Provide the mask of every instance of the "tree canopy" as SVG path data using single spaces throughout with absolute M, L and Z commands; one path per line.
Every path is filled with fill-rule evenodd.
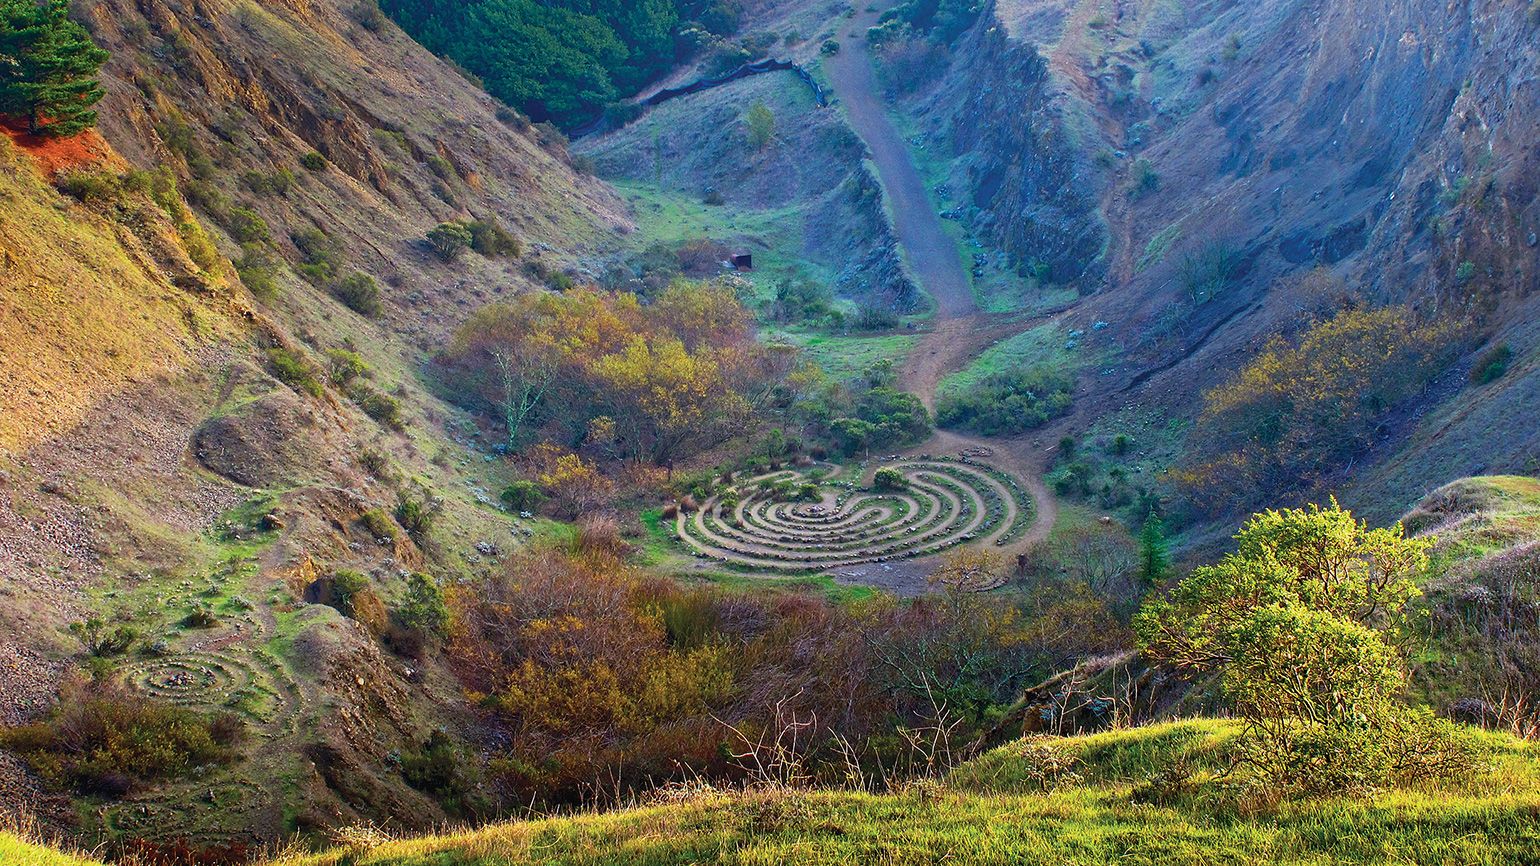
M 83 26 L 69 18 L 67 0 L 51 0 L 41 5 L 33 0 L 0 0 L 0 113 L 26 118 L 29 133 L 59 136 L 72 136 L 94 125 L 98 115 L 92 108 L 105 94 L 95 77 L 109 53 L 95 45 Z
M 621 96 L 630 95 L 671 67 L 680 57 L 685 45 L 677 38 L 687 26 L 722 35 L 737 27 L 737 4 L 728 0 L 405 0 L 384 0 L 381 6 L 417 40 L 478 76 L 492 94 L 522 110 L 535 120 L 567 125 L 583 122 Z
M 1451 772 L 1468 763 L 1468 751 L 1447 725 L 1401 705 L 1405 676 L 1402 643 L 1408 603 L 1420 593 L 1415 580 L 1427 566 L 1430 540 L 1406 537 L 1401 526 L 1372 530 L 1334 502 L 1329 506 L 1264 512 L 1253 517 L 1236 536 L 1237 550 L 1214 565 L 1197 568 L 1167 596 L 1149 600 L 1135 622 L 1143 647 L 1156 659 L 1197 674 L 1216 673 L 1235 712 L 1248 723 L 1241 756 L 1265 787 L 1309 793 L 1350 793 Z

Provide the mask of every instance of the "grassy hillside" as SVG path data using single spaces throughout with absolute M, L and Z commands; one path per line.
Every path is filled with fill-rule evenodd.
M 669 803 L 610 813 L 504 824 L 479 830 L 367 845 L 275 860 L 270 866 L 463 866 L 518 863 L 827 863 L 890 862 L 1136 864 L 1175 863 L 1524 863 L 1540 843 L 1540 763 L 1531 746 L 1507 738 L 1481 735 L 1492 756 L 1487 769 L 1465 785 L 1436 790 L 1385 793 L 1369 800 L 1325 800 L 1250 811 L 1233 806 L 1216 781 L 1238 725 L 1223 721 L 1191 720 L 1083 737 L 1016 741 L 963 766 L 942 783 L 912 785 L 899 793 L 801 792 L 702 793 Z M 1160 796 L 1146 780 L 1179 760 L 1196 769 L 1191 790 Z

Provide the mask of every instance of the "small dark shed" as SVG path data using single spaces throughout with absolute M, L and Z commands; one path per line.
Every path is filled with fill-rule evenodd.
M 753 255 L 746 253 L 738 253 L 731 256 L 731 265 L 737 271 L 741 272 L 753 270 Z

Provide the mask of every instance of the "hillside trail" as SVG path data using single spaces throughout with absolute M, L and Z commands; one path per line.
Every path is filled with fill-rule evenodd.
M 963 368 L 995 341 L 1022 331 L 1024 322 L 983 313 L 975 304 L 969 279 L 957 247 L 943 227 L 907 145 L 889 118 L 865 35 L 884 10 L 869 5 L 838 26 L 839 52 L 825 59 L 824 68 L 850 124 L 868 148 L 891 209 L 895 230 L 910 272 L 935 303 L 935 318 L 901 368 L 901 383 L 934 412 L 937 387 L 945 376 Z M 993 440 L 938 429 L 931 438 L 908 453 L 956 453 L 964 451 L 990 455 L 983 459 L 1019 478 L 1033 499 L 1035 521 L 1023 537 L 1002 552 L 1013 558 L 1045 539 L 1057 518 L 1057 506 L 1040 477 L 1047 455 L 1029 439 Z M 866 582 L 888 583 L 895 588 L 913 589 L 915 574 L 892 574 L 890 580 L 877 580 L 870 568 L 845 575 Z M 914 567 L 928 569 L 934 564 L 915 560 Z M 907 571 L 888 566 L 883 571 Z

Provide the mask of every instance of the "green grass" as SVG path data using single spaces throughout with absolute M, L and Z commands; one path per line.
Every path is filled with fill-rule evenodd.
M 1489 753 L 1484 767 L 1468 779 L 1436 787 L 1383 792 L 1371 798 L 1311 800 L 1258 809 L 1237 808 L 1216 783 L 1239 728 L 1236 722 L 1196 719 L 1077 737 L 1014 741 L 964 765 L 942 781 L 879 794 L 850 791 L 705 791 L 670 804 L 528 821 L 394 840 L 366 833 L 352 846 L 269 861 L 268 866 L 504 866 L 512 864 L 850 864 L 861 863 L 1076 864 L 1159 866 L 1166 864 L 1526 864 L 1540 845 L 1540 764 L 1532 745 L 1498 735 L 1469 732 Z M 1136 802 L 1132 794 L 1146 779 L 1180 758 L 1194 769 L 1195 788 L 1160 805 Z M 0 831 L 0 863 L 91 866 L 94 862 L 51 852 Z M 1066 761 L 1065 772 L 1044 774 L 1044 754 Z
M 1046 324 L 999 341 L 983 352 L 966 367 L 943 378 L 938 385 L 938 396 L 967 389 L 995 373 L 1041 365 L 1057 370 L 1070 373 L 1084 361 L 1065 347 L 1066 337 L 1055 324 Z
M 807 358 L 815 363 L 833 379 L 845 379 L 857 376 L 874 363 L 884 360 L 892 360 L 896 366 L 901 366 L 920 338 L 916 334 L 898 333 L 866 335 L 835 335 L 796 329 L 792 330 L 768 330 L 763 333 L 765 341 L 781 341 L 795 345 L 802 349 Z
M 396 841 L 279 861 L 282 866 L 487 866 L 495 864 L 686 864 L 713 862 L 749 864 L 922 863 L 1102 864 L 1275 863 L 1288 864 L 1527 863 L 1540 843 L 1540 765 L 1529 746 L 1501 737 L 1480 735 L 1496 754 L 1492 766 L 1471 781 L 1434 790 L 1388 792 L 1367 800 L 1325 800 L 1286 804 L 1271 811 L 1246 812 L 1200 792 L 1163 806 L 1135 803 L 1129 793 L 1152 772 L 1182 754 L 1198 764 L 1199 791 L 1208 790 L 1236 724 L 1200 719 L 1070 739 L 1014 742 L 959 769 L 947 781 L 882 795 L 847 791 L 706 793 L 677 804 L 499 825 L 487 829 Z M 1041 791 L 1034 768 L 1043 748 L 1077 759 L 1073 772 Z
M 613 180 L 612 184 L 624 199 L 631 204 L 638 228 L 629 240 L 635 250 L 641 250 L 657 243 L 675 245 L 701 238 L 742 245 L 755 255 L 755 271 L 746 276 L 755 287 L 757 300 L 764 304 L 773 299 L 774 286 L 780 279 L 789 277 L 809 280 L 826 285 L 833 283 L 833 273 L 803 256 L 804 213 L 799 205 L 757 210 L 707 205 L 696 197 L 635 180 Z
M 98 866 L 100 861 L 92 860 L 51 849 L 35 843 L 10 830 L 0 829 L 0 866 Z

